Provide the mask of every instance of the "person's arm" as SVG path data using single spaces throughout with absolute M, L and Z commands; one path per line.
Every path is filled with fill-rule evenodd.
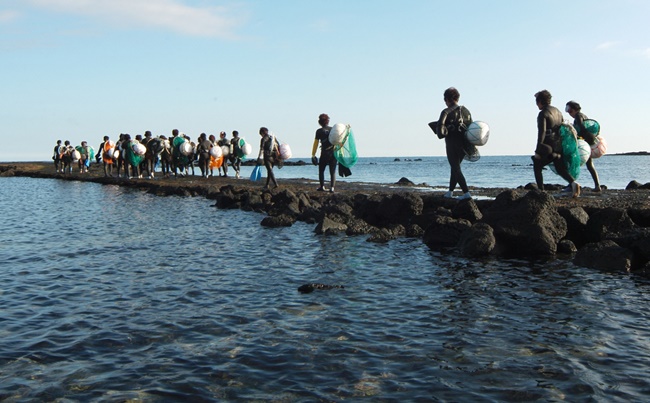
M 447 129 L 445 124 L 449 113 L 449 108 L 445 108 L 441 113 L 437 123 L 436 133 L 440 136 L 444 137 L 448 135 Z
M 313 143 L 312 150 L 312 157 L 314 157 L 318 148 L 319 141 L 318 138 L 315 138 Z
M 257 160 L 258 164 L 259 164 L 261 159 L 262 159 L 264 143 L 264 137 L 262 137 L 262 139 L 260 141 L 260 148 Z
M 537 119 L 538 135 L 538 141 L 536 141 L 540 144 L 543 143 L 545 138 L 547 127 L 546 117 L 545 116 L 543 112 L 539 112 Z

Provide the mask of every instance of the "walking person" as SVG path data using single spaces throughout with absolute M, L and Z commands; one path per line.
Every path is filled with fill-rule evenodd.
M 578 137 L 581 138 L 591 146 L 595 145 L 595 136 L 586 129 L 584 123 L 589 118 L 581 112 L 581 107 L 579 103 L 574 101 L 567 102 L 565 110 L 574 120 L 573 124 L 577 132 Z M 601 188 L 598 175 L 593 162 L 593 158 L 590 156 L 586 163 L 587 168 L 594 182 L 594 192 L 600 192 Z
M 56 173 L 63 172 L 62 164 L 61 160 L 61 156 L 63 149 L 62 142 L 61 140 L 57 140 L 57 142 L 53 150 L 53 154 L 52 158 L 54 162 L 55 170 Z
M 319 183 L 320 185 L 317 191 L 325 191 L 324 185 L 325 177 L 325 169 L 329 167 L 330 181 L 330 192 L 334 192 L 334 190 L 336 179 L 336 169 L 337 161 L 334 155 L 334 148 L 329 139 L 329 135 L 332 128 L 329 125 L 330 119 L 328 115 L 324 113 L 319 115 L 318 123 L 321 127 L 316 131 L 312 149 L 312 163 L 319 166 Z M 320 159 L 316 158 L 316 153 L 320 141 L 321 148 Z
M 224 157 L 221 167 L 219 167 L 220 176 L 228 177 L 228 161 L 231 149 L 231 142 L 226 137 L 226 132 L 222 131 L 220 134 L 220 138 L 218 141 L 218 146 L 222 147 L 227 146 L 228 153 L 224 152 L 223 159 Z M 220 173 L 223 169 L 223 174 Z
M 260 127 L 259 133 L 261 137 L 260 146 L 260 151 L 258 157 L 258 163 L 259 165 L 263 164 L 266 168 L 267 176 L 266 183 L 263 189 L 265 190 L 269 189 L 269 184 L 273 182 L 273 188 L 277 188 L 278 184 L 273 173 L 273 168 L 277 155 L 279 155 L 279 145 L 275 137 L 275 136 L 270 135 L 269 130 L 265 127 Z
M 466 147 L 465 130 L 472 122 L 471 112 L 466 108 L 458 104 L 460 96 L 459 92 L 455 87 L 450 87 L 444 91 L 443 97 L 446 107 L 442 111 L 438 120 L 435 132 L 440 138 L 444 138 L 447 158 L 450 166 L 450 177 L 448 190 L 444 195 L 445 198 L 453 198 L 453 192 L 456 186 L 459 185 L 463 193 L 459 200 L 472 199 L 465 177 L 461 169 L 461 164 L 466 155 Z
M 537 126 L 538 130 L 537 139 L 537 145 L 533 159 L 533 166 L 535 178 L 538 188 L 543 191 L 544 187 L 542 168 L 552 162 L 558 174 L 569 183 L 573 197 L 579 197 L 580 193 L 580 186 L 570 174 L 568 171 L 562 147 L 562 140 L 560 134 L 560 127 L 563 121 L 562 113 L 555 107 L 551 105 L 552 94 L 547 90 L 543 90 L 536 93 L 535 96 L 537 106 L 540 111 L 537 118 Z
M 235 171 L 235 178 L 238 179 L 240 178 L 240 169 L 242 161 L 243 152 L 241 147 L 243 142 L 239 136 L 239 132 L 235 130 L 232 132 L 232 136 L 230 149 L 231 149 L 230 155 L 230 159 L 231 165 Z

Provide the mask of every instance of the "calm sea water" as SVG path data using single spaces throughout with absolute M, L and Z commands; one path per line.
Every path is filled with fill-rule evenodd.
M 448 187 L 449 175 L 449 167 L 446 157 L 413 157 L 394 159 L 396 158 L 360 158 L 357 164 L 352 169 L 352 176 L 345 178 L 337 177 L 340 182 L 363 182 L 392 184 L 405 177 L 417 184 L 425 183 L 430 187 L 442 189 Z M 483 156 L 478 162 L 473 163 L 465 161 L 461 164 L 469 186 L 514 188 L 535 182 L 530 156 Z M 595 165 L 599 175 L 601 184 L 611 189 L 623 189 L 633 180 L 643 183 L 650 182 L 650 156 L 629 156 L 607 155 L 595 160 Z M 277 178 L 305 178 L 318 180 L 318 169 L 310 164 L 305 166 L 288 166 L 274 171 Z M 587 169 L 583 165 L 578 181 L 584 186 L 593 188 L 594 183 Z M 545 184 L 565 184 L 563 179 L 546 169 L 544 173 Z M 249 177 L 253 167 L 242 167 L 243 177 Z M 309 162 L 308 158 L 302 161 Z
M 290 228 L 272 229 L 260 227 L 261 214 L 212 208 L 213 202 L 200 198 L 158 197 L 130 189 L 79 182 L 22 178 L 0 178 L 0 206 L 3 222 L 0 243 L 0 400 L 9 402 L 166 401 L 593 401 L 612 402 L 645 401 L 650 393 L 649 281 L 624 274 L 609 274 L 573 266 L 569 261 L 482 260 L 471 261 L 429 251 L 420 240 L 402 239 L 383 245 L 365 242 L 365 237 L 315 236 L 312 225 L 299 223 Z M 296 287 L 311 282 L 342 284 L 346 288 L 299 294 Z

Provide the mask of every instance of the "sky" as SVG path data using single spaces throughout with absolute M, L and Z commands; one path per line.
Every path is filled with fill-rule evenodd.
M 332 123 L 351 124 L 360 157 L 445 156 L 444 143 L 432 133 L 426 123 L 436 120 L 444 106 L 443 91 L 452 86 L 460 90 L 460 103 L 490 126 L 490 141 L 480 149 L 482 155 L 530 155 L 535 149 L 537 108 L 533 94 L 545 88 L 553 94 L 553 104 L 563 111 L 567 100 L 578 100 L 585 115 L 598 121 L 611 153 L 650 151 L 650 126 L 642 123 L 650 108 L 650 0 L 548 0 L 541 2 L 510 0 L 473 1 L 403 0 L 26 0 L 0 0 L 0 111 L 2 143 L 0 161 L 47 161 L 58 138 L 76 145 L 85 140 L 97 148 L 105 134 L 115 140 L 120 133 L 167 135 L 175 128 L 195 139 L 200 133 L 215 134 L 236 130 L 258 150 L 260 126 L 268 127 L 281 142 L 289 144 L 295 158 L 309 158 L 320 112 L 329 114 Z

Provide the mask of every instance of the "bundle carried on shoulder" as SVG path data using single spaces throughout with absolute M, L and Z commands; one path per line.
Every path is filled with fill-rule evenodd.
M 467 128 L 465 135 L 468 141 L 473 145 L 478 146 L 482 146 L 486 144 L 489 138 L 490 133 L 490 129 L 488 124 L 482 121 L 473 121 Z
M 579 148 L 578 146 L 577 133 L 573 125 L 567 122 L 563 122 L 559 128 L 559 132 L 562 145 L 562 156 L 568 172 L 574 179 L 578 179 L 580 172 L 581 158 Z M 557 171 L 552 163 L 549 167 L 553 172 L 557 174 Z
M 146 152 L 146 147 L 144 144 L 137 142 L 134 144 L 133 145 L 133 150 L 136 155 L 140 156 L 144 156 Z
M 346 168 L 351 168 L 356 164 L 358 157 L 354 135 L 350 125 L 348 124 L 337 123 L 330 129 L 329 140 L 334 148 L 334 155 L 337 161 Z

